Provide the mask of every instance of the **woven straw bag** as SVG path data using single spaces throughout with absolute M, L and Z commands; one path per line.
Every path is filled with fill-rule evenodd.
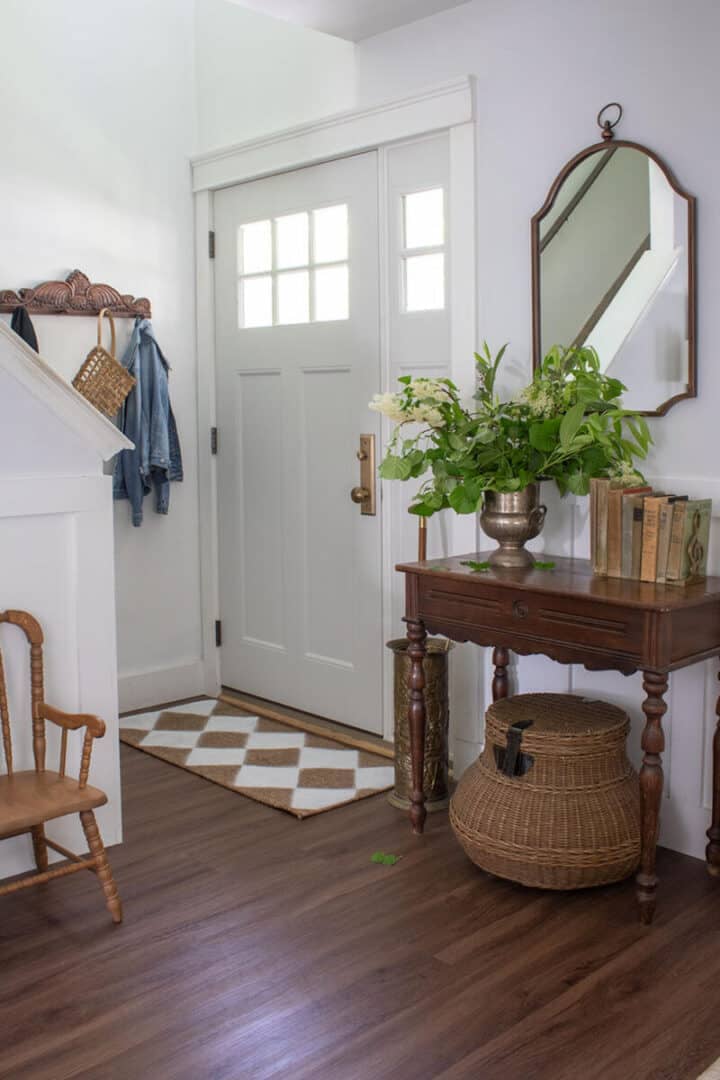
M 636 870 L 640 854 L 640 804 L 638 779 L 626 756 L 627 715 L 617 706 L 566 694 L 538 693 L 519 695 L 495 702 L 486 713 L 486 744 L 480 759 L 463 774 L 450 805 L 450 819 L 455 835 L 471 860 L 485 871 L 529 886 L 550 889 L 576 889 L 607 884 L 624 878 Z
M 114 417 L 137 381 L 115 357 L 116 342 L 115 323 L 111 313 L 105 308 L 98 313 L 98 341 L 89 354 L 73 380 L 72 386 L 101 412 L 110 417 Z M 111 343 L 109 352 L 102 344 L 102 322 L 104 314 L 109 318 L 111 329 Z

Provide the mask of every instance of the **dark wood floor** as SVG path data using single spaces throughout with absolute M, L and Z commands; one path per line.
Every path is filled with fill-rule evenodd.
M 720 1054 L 720 884 L 709 881 L 701 863 L 661 851 L 662 890 L 657 921 L 649 930 L 636 923 L 631 884 L 567 896 L 529 891 L 485 876 L 470 865 L 450 834 L 445 814 L 430 816 L 425 838 L 412 838 L 405 820 L 381 796 L 300 822 L 136 751 L 123 747 L 126 844 L 110 852 L 127 914 L 122 928 L 111 927 L 95 878 L 85 874 L 0 900 L 0 1076 L 17 1080 L 259 1080 L 272 1077 L 287 1080 L 593 1080 L 693 1079 Z M 371 864 L 370 856 L 377 848 L 405 856 L 394 868 Z

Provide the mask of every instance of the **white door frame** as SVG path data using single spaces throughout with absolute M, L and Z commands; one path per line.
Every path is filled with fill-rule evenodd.
M 474 371 L 470 358 L 476 346 L 475 171 L 474 79 L 467 76 L 389 103 L 345 112 L 263 137 L 197 155 L 191 159 L 195 212 L 196 303 L 198 370 L 200 537 L 203 651 L 206 692 L 212 695 L 220 689 L 220 662 L 213 628 L 219 612 L 218 537 L 218 503 L 216 465 L 211 453 L 210 430 L 216 423 L 214 300 L 213 277 L 207 238 L 213 227 L 213 191 L 229 186 L 372 149 L 379 152 L 380 230 L 385 222 L 384 153 L 386 147 L 447 130 L 450 144 L 450 234 L 451 344 L 450 375 L 464 393 L 473 391 Z M 479 716 L 481 667 L 472 652 L 454 663 L 455 754 L 466 762 L 478 754 L 481 737 Z M 453 551 L 475 550 L 477 537 L 474 516 L 454 517 L 449 525 Z M 381 266 L 380 336 L 383 386 L 377 390 L 389 390 L 389 361 L 387 343 L 387 276 Z M 392 738 L 392 655 L 386 650 L 384 666 L 384 728 L 386 738 Z M 385 557 L 382 583 L 385 638 L 390 638 L 389 611 L 390 584 L 394 570 Z M 387 552 L 391 515 L 386 504 L 384 520 L 384 548 Z M 391 500 L 392 490 L 384 493 Z

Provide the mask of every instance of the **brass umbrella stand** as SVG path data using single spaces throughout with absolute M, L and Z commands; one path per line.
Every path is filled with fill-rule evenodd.
M 448 681 L 448 654 L 454 644 L 444 638 L 428 638 L 426 644 L 427 654 L 423 663 L 425 679 L 425 696 L 427 713 L 425 742 L 424 793 L 428 812 L 446 808 L 449 803 L 448 764 L 449 692 Z M 407 652 L 407 638 L 401 638 L 388 641 L 387 646 L 394 653 L 395 787 L 388 795 L 388 801 L 395 807 L 406 810 L 411 806 L 412 775 L 408 713 L 409 699 L 408 680 L 410 661 Z M 427 557 L 427 519 L 418 517 L 418 561 L 425 561 Z

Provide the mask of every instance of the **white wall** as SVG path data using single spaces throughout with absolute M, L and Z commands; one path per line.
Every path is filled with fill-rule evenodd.
M 531 351 L 529 222 L 561 167 L 579 149 L 598 139 L 594 116 L 604 103 L 618 99 L 626 109 L 620 135 L 646 144 L 663 157 L 699 202 L 699 399 L 681 404 L 653 425 L 656 447 L 647 473 L 679 490 L 714 496 L 720 513 L 720 486 L 716 479 L 717 402 L 720 398 L 720 367 L 713 356 L 714 308 L 710 299 L 720 290 L 720 148 L 713 136 L 720 78 L 715 52 L 720 29 L 720 7 L 712 0 L 695 0 L 690 9 L 671 0 L 551 0 L 476 0 L 461 7 L 363 42 L 356 49 L 359 102 L 383 100 L 469 72 L 477 76 L 478 292 L 480 336 L 497 346 L 510 338 L 508 384 L 528 381 Z M 666 800 L 662 838 L 671 847 L 701 855 L 709 803 L 708 746 L 714 718 L 714 663 L 674 675 L 671 685 L 668 736 Z M 539 658 L 526 658 L 519 664 L 520 686 L 590 689 L 627 704 L 634 718 L 633 751 L 636 761 L 642 692 L 638 678 L 573 671 Z M 549 550 L 587 554 L 586 500 L 562 502 L 548 491 L 549 521 L 540 543 Z M 710 561 L 715 572 L 720 569 L 719 520 Z
M 145 525 L 132 529 L 127 502 L 115 507 L 119 658 L 122 697 L 126 707 L 202 691 L 199 581 L 195 342 L 192 212 L 188 158 L 194 147 L 194 0 L 78 0 L 68 5 L 49 0 L 3 0 L 0 40 L 0 97 L 5 118 L 0 179 L 0 288 L 16 288 L 63 276 L 76 265 L 94 279 L 152 299 L 154 328 L 172 366 L 171 393 L 184 453 L 185 482 L 172 488 L 170 516 L 155 516 L 148 499 Z M 78 367 L 96 337 L 90 319 L 38 319 L 41 352 L 68 376 Z
M 354 95 L 354 47 L 352 43 L 243 8 L 232 0 L 196 0 L 197 47 L 198 150 L 206 150 L 262 135 L 351 107 Z

